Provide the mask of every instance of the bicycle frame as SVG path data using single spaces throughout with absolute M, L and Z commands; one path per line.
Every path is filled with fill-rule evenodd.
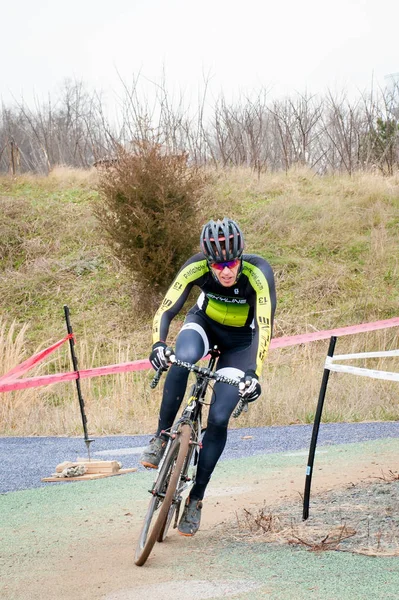
M 168 443 L 158 469 L 157 476 L 150 490 L 151 498 L 136 549 L 135 564 L 141 566 L 145 563 L 156 541 L 163 542 L 174 516 L 174 529 L 177 525 L 183 492 L 193 485 L 195 476 L 189 477 L 189 469 L 195 452 L 194 466 L 196 466 L 201 445 L 200 439 L 202 431 L 201 423 L 202 407 L 205 403 L 205 396 L 210 380 L 226 383 L 239 388 L 239 381 L 225 376 L 213 371 L 219 353 L 216 346 L 210 352 L 208 367 L 204 368 L 176 359 L 171 350 L 168 355 L 171 364 L 195 373 L 196 381 L 192 386 L 190 395 L 180 417 L 169 431 L 162 431 L 163 435 L 168 437 Z M 160 367 L 150 384 L 153 389 L 160 380 L 163 371 Z
M 181 425 L 186 424 L 190 426 L 192 432 L 191 437 L 190 448 L 182 470 L 178 487 L 175 494 L 174 503 L 176 504 L 181 502 L 181 494 L 193 485 L 193 478 L 188 478 L 188 472 L 194 451 L 197 451 L 194 466 L 198 461 L 198 457 L 201 446 L 200 438 L 202 433 L 202 408 L 205 402 L 204 399 L 210 382 L 209 375 L 213 370 L 217 359 L 220 353 L 215 346 L 210 352 L 210 358 L 207 368 L 196 367 L 195 370 L 187 363 L 180 361 L 174 360 L 173 363 L 180 367 L 187 368 L 195 373 L 196 377 L 196 382 L 192 384 L 190 395 L 180 417 L 172 427 L 170 432 L 164 431 L 163 434 L 169 436 L 168 445 L 163 456 L 166 457 L 169 446 L 174 437 L 178 434 Z M 174 528 L 177 523 L 179 510 L 176 514 Z M 162 467 L 162 460 L 159 466 Z M 153 490 L 156 484 L 155 480 Z

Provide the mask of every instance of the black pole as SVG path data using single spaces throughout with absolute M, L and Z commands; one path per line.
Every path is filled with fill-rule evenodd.
M 315 454 L 318 435 L 321 418 L 326 392 L 330 371 L 327 367 L 324 370 L 314 422 L 307 466 L 306 472 L 303 507 L 303 520 L 307 520 L 309 515 L 309 508 L 310 494 L 312 475 Z M 331 336 L 327 356 L 332 357 L 334 353 L 335 345 L 338 338 Z
M 78 369 L 78 362 L 77 357 L 75 351 L 75 346 L 73 337 L 70 337 L 69 342 L 73 366 L 74 371 L 77 373 L 76 386 L 82 420 L 84 434 L 84 438 L 88 453 L 89 461 L 90 459 L 90 444 L 95 440 L 89 439 L 87 429 L 87 418 L 85 412 L 84 400 L 81 391 L 79 370 Z M 67 305 L 64 305 L 64 310 L 68 334 L 72 336 L 73 332 L 70 320 L 69 309 Z

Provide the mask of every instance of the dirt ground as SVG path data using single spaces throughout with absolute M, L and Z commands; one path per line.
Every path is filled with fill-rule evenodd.
M 76 495 L 81 488 L 76 488 L 75 500 L 66 497 L 63 505 L 67 511 L 70 502 L 76 501 L 72 510 L 75 532 L 71 533 L 67 544 L 62 540 L 61 531 L 65 526 L 61 514 L 54 522 L 50 507 L 48 521 L 36 526 L 36 546 L 29 550 L 19 542 L 25 525 L 27 529 L 35 526 L 21 519 L 18 528 L 13 529 L 15 540 L 8 555 L 3 553 L 5 577 L 0 587 L 0 596 L 5 600 L 51 598 L 55 600 L 119 600 L 163 598 L 248 598 L 280 597 L 303 598 L 299 591 L 289 596 L 279 596 L 272 584 L 270 566 L 265 577 L 271 592 L 265 592 L 264 583 L 248 576 L 250 567 L 244 572 L 234 556 L 235 549 L 242 558 L 251 546 L 261 543 L 264 560 L 283 548 L 308 551 L 336 550 L 365 555 L 394 556 L 399 554 L 399 510 L 398 443 L 355 445 L 349 452 L 345 446 L 321 450 L 315 462 L 309 520 L 302 523 L 302 498 L 306 457 L 299 452 L 281 458 L 263 457 L 223 466 L 215 476 L 205 501 L 200 532 L 194 538 L 182 538 L 173 530 L 165 543 L 157 544 L 145 567 L 134 566 L 134 549 L 148 498 L 140 491 L 140 499 L 134 507 L 130 507 L 123 487 L 112 506 L 112 495 L 107 495 L 105 485 L 112 486 L 111 478 L 102 482 L 102 488 L 87 488 L 99 496 L 98 490 L 104 490 L 102 509 L 92 518 L 78 508 Z M 232 562 L 237 561 L 236 570 L 224 579 L 221 575 L 220 567 L 228 550 Z M 174 587 L 176 581 L 190 581 L 189 592 L 180 586 L 178 595 Z M 70 485 L 82 485 L 77 482 L 72 484 L 59 484 L 57 497 Z M 125 511 L 123 518 L 109 517 L 120 510 Z M 52 530 L 54 526 L 60 528 L 60 538 Z M 199 572 L 196 566 L 200 559 L 203 569 Z M 280 565 L 286 555 L 279 554 Z M 148 476 L 141 489 L 147 487 Z M 292 554 L 287 554 L 287 560 L 292 560 Z

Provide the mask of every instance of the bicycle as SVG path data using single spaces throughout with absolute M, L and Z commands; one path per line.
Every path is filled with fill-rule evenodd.
M 213 380 L 240 387 L 239 380 L 226 377 L 213 371 L 219 352 L 216 345 L 210 352 L 210 359 L 207 367 L 199 367 L 193 364 L 178 360 L 169 348 L 164 352 L 171 364 L 188 370 L 196 375 L 196 381 L 193 385 L 185 407 L 180 417 L 169 432 L 165 431 L 162 434 L 168 437 L 167 447 L 158 469 L 156 478 L 150 491 L 151 498 L 136 548 L 135 563 L 138 567 L 144 565 L 156 542 L 164 542 L 170 526 L 174 517 L 173 529 L 177 527 L 183 492 L 187 491 L 193 484 L 195 479 L 195 468 L 198 463 L 199 452 L 201 447 L 202 421 L 202 407 L 206 404 L 205 396 L 209 383 Z M 233 417 L 238 417 L 243 410 L 247 410 L 247 402 L 240 399 L 233 413 Z M 155 375 L 150 385 L 154 389 L 158 383 L 165 369 L 160 368 Z M 193 472 L 190 477 L 190 467 L 192 462 Z

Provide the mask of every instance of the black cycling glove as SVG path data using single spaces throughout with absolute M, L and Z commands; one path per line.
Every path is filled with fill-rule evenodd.
M 239 395 L 244 401 L 248 402 L 252 402 L 256 400 L 261 394 L 261 387 L 257 377 L 254 371 L 248 370 L 240 381 L 239 386 Z
M 152 366 L 156 371 L 160 368 L 167 369 L 169 365 L 168 360 L 165 356 L 165 349 L 167 348 L 167 344 L 163 342 L 159 341 L 152 346 L 152 350 L 150 355 L 149 360 Z

